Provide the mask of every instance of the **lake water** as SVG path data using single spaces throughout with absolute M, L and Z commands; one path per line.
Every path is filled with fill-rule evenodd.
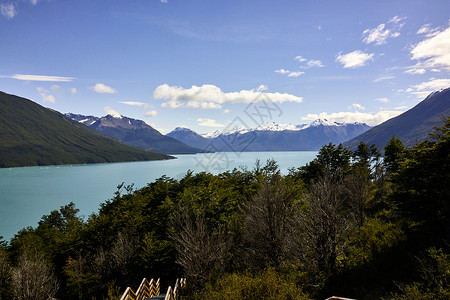
M 80 211 L 80 215 L 86 217 L 98 210 L 100 203 L 112 198 L 117 186 L 123 182 L 127 184 L 134 184 L 135 188 L 140 188 L 164 175 L 177 179 L 181 179 L 189 169 L 195 172 L 207 171 L 215 174 L 241 167 L 253 168 L 257 159 L 264 163 L 269 159 L 276 159 L 282 173 L 287 174 L 289 168 L 303 166 L 316 157 L 317 151 L 301 151 L 299 152 L 245 152 L 237 153 L 231 152 L 185 155 L 176 155 L 177 159 L 161 161 L 97 164 L 35 167 L 9 168 L 0 169 L 0 236 L 7 240 L 14 236 L 19 230 L 28 226 L 36 226 L 41 217 L 73 201 Z

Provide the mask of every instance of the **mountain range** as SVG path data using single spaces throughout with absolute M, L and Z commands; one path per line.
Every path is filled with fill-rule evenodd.
M 331 122 L 324 119 L 320 119 L 308 124 L 295 125 L 291 124 L 265 123 L 255 128 L 244 128 L 221 132 L 218 131 L 201 135 L 187 128 L 177 128 L 166 135 L 177 139 L 191 146 L 195 145 L 199 148 L 211 151 L 290 151 L 319 150 L 324 144 L 333 143 L 338 144 L 357 136 L 371 128 L 371 127 L 364 123 L 345 123 Z
M 187 145 L 174 138 L 164 135 L 143 121 L 122 116 L 120 117 L 115 117 L 108 115 L 103 117 L 85 116 L 77 114 L 67 113 L 66 116 L 70 118 L 86 125 L 96 130 L 101 133 L 109 136 L 128 144 L 147 151 L 153 151 L 171 154 L 179 154 L 198 153 L 203 151 L 201 150 Z
M 414 107 L 398 116 L 388 120 L 374 127 L 360 135 L 348 141 L 343 145 L 354 150 L 361 141 L 369 145 L 374 144 L 381 150 L 394 135 L 402 140 L 403 144 L 408 147 L 412 147 L 417 143 L 427 139 L 429 133 L 433 132 L 433 127 L 438 126 L 442 126 L 444 120 L 450 116 L 450 88 L 446 88 L 432 93 Z
M 330 142 L 340 143 L 356 136 L 369 129 L 368 125 L 361 123 L 344 123 L 330 122 L 324 119 L 315 121 L 309 124 L 294 125 L 290 124 L 265 123 L 255 128 L 242 128 L 226 131 L 215 131 L 201 135 L 187 128 L 177 128 L 168 134 L 163 135 L 143 121 L 130 118 L 124 116 L 116 117 L 109 115 L 102 117 L 88 116 L 69 113 L 65 115 L 102 133 L 139 148 L 146 150 L 150 150 L 167 153 L 189 153 L 231 151 L 285 151 L 318 150 L 321 146 Z
M 45 165 L 73 164 L 152 160 L 159 159 L 168 159 L 172 157 L 163 154 L 146 152 L 117 141 L 71 119 L 56 111 L 44 107 L 30 100 L 2 92 L 0 92 L 0 148 L 0 167 L 11 167 Z

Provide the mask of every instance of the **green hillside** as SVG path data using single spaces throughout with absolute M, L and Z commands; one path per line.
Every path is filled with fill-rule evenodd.
M 172 158 L 166 155 L 142 151 L 120 143 L 99 133 L 92 129 L 68 118 L 58 112 L 41 106 L 30 100 L 0 92 L 0 167 L 11 167 L 45 165 L 75 164 L 155 160 Z
M 417 143 L 427 139 L 429 133 L 433 131 L 433 127 L 442 125 L 447 117 L 450 115 L 450 88 L 432 93 L 414 107 L 398 116 L 388 120 L 381 124 L 376 126 L 360 135 L 344 143 L 345 146 L 351 149 L 355 149 L 361 141 L 369 145 L 374 144 L 380 148 L 384 146 L 394 135 L 402 140 L 405 146 L 412 147 Z

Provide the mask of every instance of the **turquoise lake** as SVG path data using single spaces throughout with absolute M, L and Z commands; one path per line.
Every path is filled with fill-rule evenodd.
M 98 212 L 99 204 L 113 197 L 118 185 L 123 182 L 127 185 L 133 183 L 135 188 L 140 188 L 164 175 L 181 180 L 188 170 L 196 172 L 206 171 L 215 174 L 241 167 L 252 169 L 258 158 L 263 164 L 269 159 L 275 159 L 282 173 L 287 174 L 289 168 L 302 166 L 314 159 L 318 151 L 300 151 L 298 152 L 247 152 L 239 153 L 229 152 L 187 155 L 176 155 L 177 159 L 161 161 L 97 164 L 33 167 L 11 168 L 0 169 L 0 235 L 7 241 L 21 229 L 30 226 L 35 227 L 42 216 L 73 201 L 80 211 L 80 215 L 86 218 L 91 214 Z

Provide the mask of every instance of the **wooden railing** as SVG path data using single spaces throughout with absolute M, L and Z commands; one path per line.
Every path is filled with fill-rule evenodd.
M 120 299 L 121 300 L 142 300 L 146 298 L 149 298 L 160 295 L 160 282 L 159 278 L 155 283 L 154 279 L 151 279 L 150 282 L 145 278 L 144 278 L 136 292 L 136 294 L 129 286 L 126 290 Z
M 169 287 L 165 297 L 165 300 L 178 300 L 179 290 L 185 286 L 186 282 L 186 278 L 176 279 L 175 287 L 172 290 L 172 287 L 170 285 Z
M 136 292 L 136 294 L 129 286 L 126 290 L 120 299 L 121 300 L 142 300 L 161 295 L 160 294 L 160 278 L 155 282 L 152 278 L 149 282 L 145 277 Z M 173 289 L 170 285 L 165 296 L 164 300 L 177 300 L 179 295 L 179 290 L 185 286 L 186 282 L 186 278 L 177 279 Z

